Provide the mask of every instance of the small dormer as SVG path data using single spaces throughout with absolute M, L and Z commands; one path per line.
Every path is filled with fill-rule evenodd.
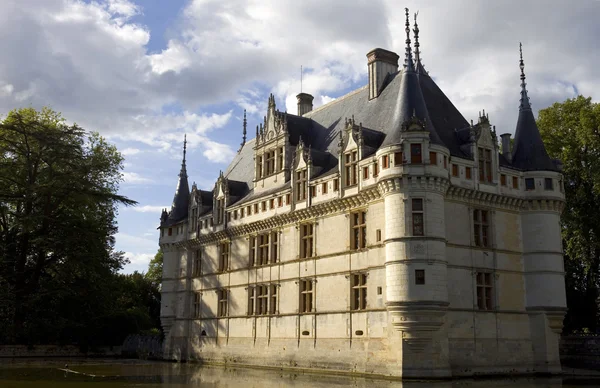
M 363 149 L 362 123 L 356 124 L 353 115 L 351 119 L 346 119 L 344 129 L 339 134 L 340 138 L 339 143 L 340 156 L 339 160 L 340 172 L 343 187 L 347 188 L 357 186 L 359 177 L 358 170 L 358 162 L 362 159 Z
M 272 188 L 282 184 L 286 181 L 286 177 L 289 140 L 288 136 L 287 119 L 287 113 L 279 112 L 276 108 L 275 99 L 272 93 L 269 98 L 268 109 L 267 114 L 264 118 L 263 122 L 256 127 L 255 163 L 254 189 L 257 190 Z
M 292 168 L 293 172 L 292 177 L 293 198 L 294 197 L 293 203 L 297 206 L 301 203 L 308 207 L 310 200 L 309 183 L 312 172 L 312 165 L 310 148 L 305 146 L 302 138 L 300 138 L 293 157 Z
M 490 184 L 497 182 L 497 171 L 499 164 L 498 156 L 499 154 L 497 134 L 494 127 L 490 125 L 489 117 L 483 110 L 483 115 L 480 111 L 478 122 L 475 126 L 472 125 L 475 140 L 473 150 L 474 161 L 476 162 L 476 170 L 479 183 Z
M 224 177 L 222 171 L 216 183 L 214 188 L 213 205 L 213 220 L 215 226 L 221 226 L 226 227 L 226 208 L 228 204 L 229 194 L 229 190 L 227 178 Z

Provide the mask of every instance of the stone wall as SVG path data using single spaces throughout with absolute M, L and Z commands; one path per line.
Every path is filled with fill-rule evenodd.
M 78 346 L 70 345 L 61 346 L 57 345 L 38 345 L 33 347 L 29 347 L 25 345 L 4 345 L 0 347 L 0 358 L 45 357 L 118 357 L 121 353 L 121 346 L 106 347 L 102 347 L 95 349 L 90 349 L 86 352 L 82 351 Z
M 136 334 L 132 335 L 129 335 L 125 340 L 121 348 L 121 356 L 128 358 L 151 359 L 161 359 L 163 351 L 163 342 L 160 335 L 149 335 Z
M 590 369 L 600 370 L 600 335 L 573 335 L 569 336 L 562 336 L 560 344 L 560 356 L 563 367 Z

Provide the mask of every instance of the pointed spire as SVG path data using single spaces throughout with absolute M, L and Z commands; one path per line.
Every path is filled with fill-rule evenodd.
M 524 65 L 522 49 L 522 43 L 519 43 L 520 56 L 520 60 L 519 65 L 521 72 L 520 78 L 521 80 L 521 93 L 520 106 L 520 110 L 527 109 L 531 109 L 530 100 L 529 100 L 526 88 L 526 81 L 525 83 L 526 77 L 524 71 Z
M 190 192 L 188 182 L 188 178 L 186 166 L 187 136 L 184 135 L 183 155 L 181 169 L 179 174 L 179 178 L 170 213 L 169 214 L 169 222 L 175 223 L 187 218 L 188 214 L 189 200 Z
M 405 69 L 407 71 L 414 71 L 414 66 L 412 56 L 412 52 L 410 36 L 409 8 L 405 8 L 406 21 L 405 25 L 406 39 L 406 44 Z
M 414 30 L 413 28 L 415 42 L 414 44 L 415 50 L 414 48 L 415 54 L 415 68 L 418 74 L 427 74 L 421 61 L 420 54 L 419 31 L 420 31 L 418 25 L 417 20 L 418 12 L 414 14 Z
M 240 147 L 240 151 L 243 148 L 246 142 L 247 128 L 247 122 L 246 111 L 244 108 L 243 125 L 243 139 Z
M 511 165 L 525 171 L 558 171 L 557 167 L 547 153 L 533 114 L 527 93 L 525 80 L 524 65 L 522 54 L 522 45 L 520 42 L 520 58 L 519 65 L 521 72 L 521 95 L 519 111 L 515 133 L 514 143 L 511 154 Z

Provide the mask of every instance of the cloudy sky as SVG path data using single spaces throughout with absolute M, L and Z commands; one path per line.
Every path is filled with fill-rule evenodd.
M 460 0 L 449 1 L 343 0 L 0 0 L 0 115 L 22 106 L 49 106 L 62 113 L 67 120 L 105 135 L 126 157 L 122 194 L 138 201 L 140 206 L 120 209 L 117 248 L 126 252 L 131 261 L 124 271 L 144 270 L 157 249 L 159 209 L 170 206 L 177 182 L 184 132 L 188 137 L 188 175 L 200 188 L 211 189 L 220 170 L 225 170 L 241 141 L 243 108 L 248 111 L 250 134 L 266 112 L 268 94 L 275 94 L 278 109 L 296 113 L 295 95 L 300 91 L 300 66 L 305 67 L 303 90 L 314 95 L 316 107 L 367 83 L 366 52 L 378 46 L 404 55 L 404 6 L 419 14 L 421 51 L 425 67 L 467 119 L 476 119 L 478 110 L 485 109 L 499 133 L 514 132 L 519 96 L 518 44 L 523 41 L 529 94 L 535 110 L 580 94 L 600 98 L 600 49 L 597 40 L 600 35 L 600 1 L 594 0 L 506 0 L 498 1 Z

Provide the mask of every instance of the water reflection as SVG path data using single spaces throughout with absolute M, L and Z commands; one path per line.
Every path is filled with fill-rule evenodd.
M 65 385 L 81 387 L 131 387 L 135 386 L 152 387 L 203 387 L 226 388 L 312 387 L 316 388 L 327 387 L 394 388 L 500 388 L 504 387 L 519 388 L 564 388 L 577 386 L 583 383 L 588 386 L 600 386 L 600 381 L 578 380 L 569 379 L 564 382 L 562 378 L 528 379 L 459 380 L 453 381 L 412 381 L 404 382 L 388 380 L 378 380 L 340 375 L 327 375 L 285 371 L 203 366 L 196 364 L 181 364 L 150 362 L 145 363 L 109 360 L 103 361 L 91 361 L 75 363 L 69 361 L 69 368 L 80 373 L 65 373 L 59 369 L 64 367 L 64 362 L 45 362 L 0 364 L 0 387 L 26 387 L 47 388 Z

